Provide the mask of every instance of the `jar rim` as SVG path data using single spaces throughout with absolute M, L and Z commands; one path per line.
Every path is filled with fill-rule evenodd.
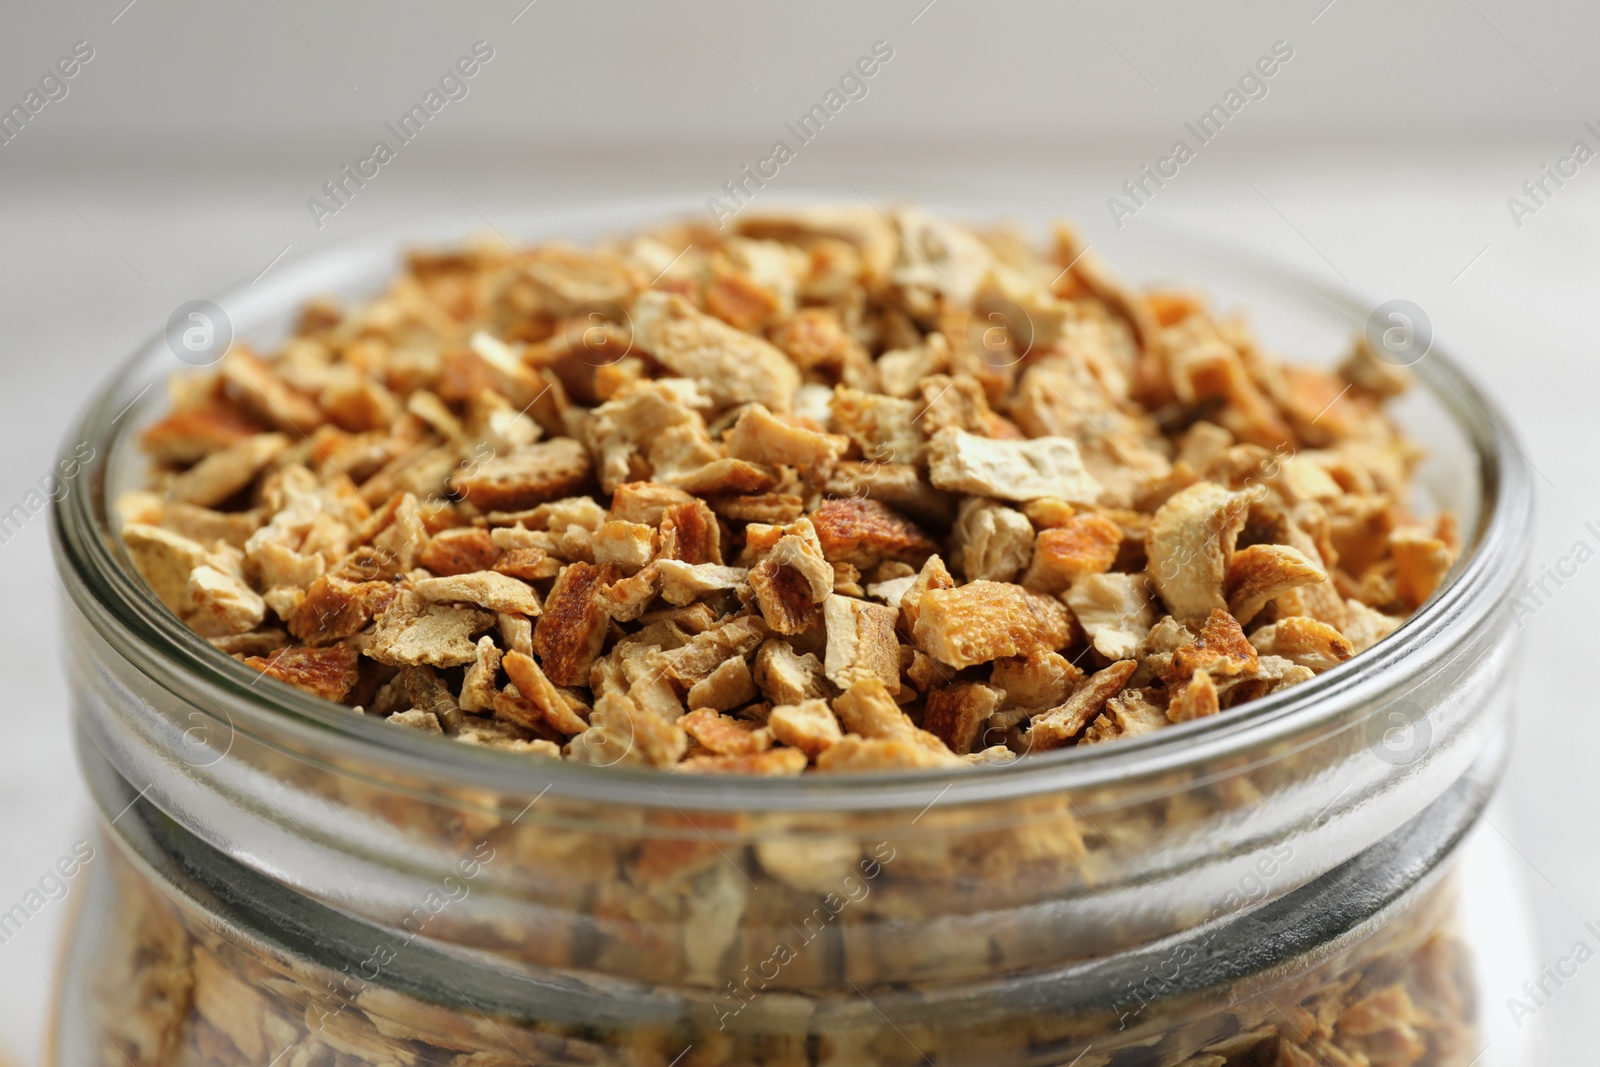
M 1446 583 L 1388 638 L 1315 678 L 1210 717 L 1106 745 L 1067 748 L 988 768 L 763 778 L 677 774 L 652 768 L 598 767 L 453 743 L 384 723 L 268 678 L 215 648 L 161 603 L 128 563 L 111 522 L 109 459 L 128 427 L 116 425 L 154 383 L 138 388 L 140 366 L 164 340 L 159 333 L 137 349 L 99 391 L 62 445 L 64 454 L 78 441 L 94 447 L 93 457 L 51 508 L 55 557 L 74 605 L 105 640 L 146 674 L 263 741 L 282 740 L 330 765 L 369 764 L 447 786 L 566 797 L 654 808 L 790 811 L 915 809 L 943 799 L 972 804 L 1120 784 L 1196 768 L 1332 724 L 1404 679 L 1453 633 L 1468 627 L 1508 595 L 1529 553 L 1534 490 L 1528 462 L 1498 406 L 1437 344 L 1412 370 L 1477 455 L 1479 519 Z M 420 243 L 414 222 L 352 239 L 309 256 L 259 289 L 240 284 L 215 298 L 219 304 L 286 314 L 358 265 Z M 1361 321 L 1368 305 L 1354 293 L 1275 259 L 1185 229 L 1151 224 L 1160 242 L 1266 278 Z M 637 221 L 685 214 L 683 199 L 608 200 L 608 212 Z M 585 214 L 570 210 L 541 216 L 547 225 Z M 453 214 L 455 229 L 433 219 L 439 233 L 469 233 Z M 834 201 L 838 194 L 800 195 L 798 203 Z

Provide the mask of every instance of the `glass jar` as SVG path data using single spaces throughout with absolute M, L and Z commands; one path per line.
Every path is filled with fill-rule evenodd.
M 1415 367 L 1421 382 L 1398 414 L 1431 454 L 1419 477 L 1430 504 L 1457 512 L 1465 549 L 1451 580 L 1390 639 L 1321 676 L 1223 715 L 1092 748 L 1060 750 L 984 771 L 749 780 L 582 766 L 451 743 L 366 718 L 266 679 L 210 647 L 148 593 L 119 550 L 108 503 L 140 477 L 135 431 L 160 412 L 155 380 L 174 368 L 159 338 L 100 395 L 77 433 L 94 451 L 55 513 L 57 559 L 77 611 L 67 619 L 79 752 L 100 816 L 100 849 L 58 986 L 52 1060 L 63 1065 L 432 1065 L 890 1065 L 1224 1067 L 1248 1064 L 1467 1067 L 1478 1054 L 1467 945 L 1456 926 L 1451 868 L 1503 769 L 1516 658 L 1504 614 L 1527 555 L 1532 490 L 1525 463 L 1481 394 L 1436 350 Z M 1281 269 L 1169 234 L 1110 250 L 1132 277 L 1180 276 L 1253 310 L 1268 341 L 1290 352 L 1336 354 L 1365 316 L 1353 302 Z M 270 343 L 306 296 L 373 292 L 405 243 L 455 236 L 471 227 L 451 221 L 338 250 L 223 300 L 238 335 Z M 683 209 L 680 202 L 631 204 L 511 226 L 520 236 L 588 238 Z

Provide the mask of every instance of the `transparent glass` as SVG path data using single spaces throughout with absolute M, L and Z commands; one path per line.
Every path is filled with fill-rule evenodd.
M 67 620 L 80 754 L 100 813 L 105 855 L 67 957 L 53 1036 L 59 1064 L 668 1064 L 1236 1065 L 1340 1061 L 1467 1067 L 1476 1052 L 1464 946 L 1453 929 L 1449 870 L 1503 766 L 1517 654 L 1503 615 L 1528 553 L 1532 490 L 1526 467 L 1489 401 L 1436 349 L 1399 416 L 1431 453 L 1419 480 L 1425 496 L 1460 516 L 1464 554 L 1447 584 L 1390 639 L 1315 679 L 1218 716 L 1107 745 L 1048 753 L 982 772 L 746 780 L 545 762 L 396 729 L 267 680 L 210 647 L 148 593 L 119 550 L 108 503 L 143 474 L 133 437 L 162 407 L 157 381 L 176 367 L 158 338 L 97 398 L 74 437 L 96 451 L 54 516 L 58 563 L 78 611 Z M 1116 248 L 1114 265 L 1133 281 L 1183 279 L 1251 312 L 1266 343 L 1300 358 L 1336 357 L 1366 315 L 1360 304 L 1281 268 L 1177 235 L 1154 234 Z M 457 240 L 473 223 L 447 220 L 349 245 L 222 299 L 239 336 L 271 344 L 306 296 L 373 292 L 408 243 Z M 592 238 L 686 210 L 683 202 L 636 202 L 506 224 L 518 238 Z

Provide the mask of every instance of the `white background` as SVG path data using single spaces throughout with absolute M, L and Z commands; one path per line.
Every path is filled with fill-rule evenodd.
M 721 5 L 695 0 L 580 5 L 573 0 L 315 5 L 307 0 L 245 0 L 229 4 L 117 1 L 14 5 L 0 17 L 0 103 L 10 106 L 78 39 L 91 42 L 96 56 L 0 156 L 0 512 L 38 483 L 89 388 L 185 300 L 212 294 L 345 238 L 418 215 L 475 209 L 485 214 L 612 194 L 678 192 L 691 210 L 769 146 L 879 39 L 895 56 L 762 195 L 780 199 L 783 186 L 876 196 L 987 192 L 1000 216 L 1013 189 L 1054 190 L 1061 213 L 1079 217 L 1114 265 L 1116 233 L 1104 203 L 1280 39 L 1295 56 L 1137 218 L 1194 227 L 1297 264 L 1378 300 L 1405 297 L 1428 310 L 1440 342 L 1466 362 L 1501 404 L 1542 476 L 1536 566 L 1556 563 L 1600 516 L 1593 468 L 1600 454 L 1596 312 L 1600 290 L 1600 163 L 1585 167 L 1519 228 L 1506 201 L 1559 157 L 1600 117 L 1600 82 L 1591 57 L 1600 12 L 1574 4 L 1463 0 L 1192 4 L 902 2 Z M 1505 997 L 1600 920 L 1600 777 L 1594 709 L 1597 566 L 1584 566 L 1523 628 L 1507 617 L 1506 634 L 1524 642 L 1518 752 L 1489 831 L 1534 905 L 1537 942 L 1485 992 L 1484 1012 L 1507 1024 Z M 61 613 L 42 514 L 0 549 L 0 644 L 10 685 L 0 752 L 0 911 L 19 899 L 84 832 L 89 814 L 74 768 L 56 634 Z M 320 231 L 304 204 L 480 38 L 496 49 L 463 100 L 454 103 Z M 37 1061 L 48 974 L 69 900 L 44 910 L 0 952 L 0 1046 L 24 1062 Z M 1532 1021 L 1539 1064 L 1592 1063 L 1600 992 L 1599 966 L 1584 969 Z

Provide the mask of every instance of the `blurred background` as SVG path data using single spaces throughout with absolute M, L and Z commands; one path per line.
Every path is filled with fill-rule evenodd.
M 1426 310 L 1439 345 L 1458 354 L 1497 399 L 1541 479 L 1535 571 L 1600 540 L 1595 302 L 1600 273 L 1600 76 L 1589 52 L 1600 31 L 1600 8 L 1570 2 L 1311 0 L 1221 4 L 935 0 L 720 4 L 705 0 L 493 0 L 320 4 L 304 0 L 60 0 L 7 7 L 0 22 L 0 404 L 0 513 L 35 490 L 88 390 L 181 304 L 263 276 L 331 244 L 420 216 L 468 212 L 492 227 L 500 213 L 628 194 L 670 195 L 697 212 L 784 139 L 795 151 L 757 198 L 824 191 L 844 199 L 908 197 L 989 204 L 995 217 L 1044 206 L 1077 219 L 1113 267 L 1120 227 L 1173 225 L 1248 246 L 1378 301 L 1406 298 Z M 1504 1001 L 1600 920 L 1600 776 L 1592 683 L 1598 568 L 1580 567 L 1531 618 L 1505 620 L 1525 648 L 1517 757 L 1484 831 L 1486 860 L 1468 873 L 1500 881 L 1492 915 L 1513 948 L 1493 967 L 1482 1010 L 1502 1047 L 1489 1062 L 1593 1063 L 1600 969 L 1583 971 L 1518 1029 Z M 0 911 L 19 899 L 88 831 L 89 807 L 77 780 L 56 641 L 62 598 L 49 565 L 47 516 L 0 528 L 1 639 L 11 698 L 0 762 Z M 53 955 L 74 901 L 69 892 L 0 944 L 0 1050 L 20 1062 L 37 1063 Z M 790 130 L 834 89 L 845 102 L 804 143 Z M 389 129 L 433 91 L 440 105 L 405 143 Z M 1161 186 L 1143 177 L 1182 139 L 1194 151 Z M 395 150 L 360 187 L 346 177 L 382 138 Z M 1231 90 L 1241 102 L 1224 123 L 1200 124 Z M 840 82 L 866 55 L 879 59 L 872 77 Z M 464 56 L 476 73 L 445 80 Z

